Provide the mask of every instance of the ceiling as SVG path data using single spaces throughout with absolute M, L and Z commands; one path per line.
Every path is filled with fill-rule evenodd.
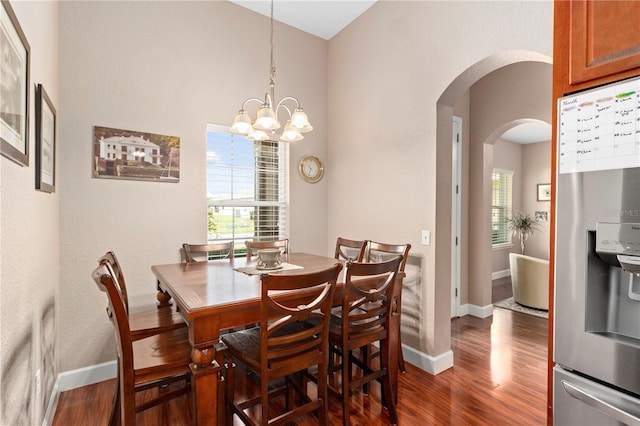
M 526 123 L 517 125 L 506 132 L 501 136 L 501 139 L 511 142 L 522 144 L 527 144 L 541 142 L 551 141 L 551 128 L 550 124 L 540 121 L 532 121 Z
M 374 4 L 376 0 L 274 0 L 274 19 L 321 38 L 328 40 L 338 33 Z M 270 16 L 270 0 L 231 0 L 231 2 L 259 13 L 266 16 Z
M 274 19 L 303 31 L 324 39 L 329 40 L 352 22 L 374 4 L 377 0 L 274 0 Z M 547 123 L 536 121 L 532 121 L 523 124 L 519 124 L 503 134 L 501 138 L 514 143 L 526 144 L 547 141 L 551 141 L 551 126 Z M 270 0 L 230 0 L 231 2 L 266 16 L 270 16 Z

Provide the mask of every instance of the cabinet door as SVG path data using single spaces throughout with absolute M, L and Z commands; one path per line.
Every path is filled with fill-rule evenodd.
M 570 2 L 571 6 L 570 17 L 570 84 L 575 84 L 604 77 L 629 70 L 640 66 L 640 1 L 635 0 L 629 1 L 575 0 Z

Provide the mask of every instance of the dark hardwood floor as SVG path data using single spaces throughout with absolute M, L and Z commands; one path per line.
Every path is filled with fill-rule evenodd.
M 454 367 L 435 376 L 429 374 L 411 365 L 407 365 L 407 372 L 399 377 L 399 393 L 398 414 L 401 425 L 546 425 L 546 388 L 547 320 L 524 314 L 496 308 L 492 317 L 481 319 L 469 316 L 452 320 L 452 349 L 454 353 Z M 87 425 L 106 425 L 115 384 L 114 379 L 61 393 L 55 416 L 52 426 Z M 192 423 L 192 412 L 186 396 L 165 406 L 154 408 L 138 415 L 138 425 L 187 425 Z M 352 425 L 388 425 L 388 415 L 380 403 L 380 386 L 373 386 L 370 396 L 353 395 Z M 341 406 L 336 400 L 330 399 L 330 424 L 341 424 Z M 304 425 L 316 424 L 312 419 L 298 423 Z M 244 386 L 240 377 L 238 387 Z
M 513 294 L 510 277 L 503 278 L 497 279 L 492 282 L 492 303 L 496 303 L 513 296 Z

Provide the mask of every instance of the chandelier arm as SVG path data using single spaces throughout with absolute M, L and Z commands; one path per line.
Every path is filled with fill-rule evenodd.
M 258 98 L 249 98 L 244 101 L 242 105 L 242 110 L 245 110 L 246 104 L 252 101 L 258 102 L 258 103 L 262 104 L 264 103 L 263 100 L 262 100 Z
M 284 104 L 282 104 L 282 101 L 281 101 L 276 108 L 274 112 L 276 113 L 276 118 L 278 118 L 278 111 L 280 107 L 284 108 L 288 113 L 290 118 L 292 117 L 292 113 L 290 109 Z
M 288 100 L 292 100 L 295 102 L 296 106 L 296 108 L 300 108 L 300 102 L 295 97 L 287 96 L 279 101 L 276 108 L 277 109 L 281 106 L 285 106 L 284 103 L 284 102 Z M 291 113 L 289 109 L 290 114 L 291 116 Z

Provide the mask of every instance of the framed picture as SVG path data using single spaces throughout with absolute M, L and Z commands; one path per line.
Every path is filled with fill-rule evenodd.
M 25 166 L 29 165 L 28 147 L 29 111 L 29 75 L 30 47 L 8 0 L 2 0 L 2 6 L 0 10 L 0 52 L 2 59 L 0 63 L 0 112 L 0 153 L 18 164 Z
M 551 199 L 551 184 L 538 184 L 537 187 L 537 201 L 550 201 Z
M 38 84 L 37 88 L 36 103 L 36 189 L 46 192 L 51 193 L 55 192 L 55 158 L 56 136 L 56 111 L 42 84 Z
M 93 177 L 100 178 L 138 180 L 178 183 L 180 176 L 180 138 L 176 136 L 161 135 L 134 130 L 127 130 L 94 126 L 93 142 L 94 146 L 94 154 Z
M 546 211 L 535 211 L 535 221 L 538 222 L 547 222 L 548 220 L 548 212 Z

